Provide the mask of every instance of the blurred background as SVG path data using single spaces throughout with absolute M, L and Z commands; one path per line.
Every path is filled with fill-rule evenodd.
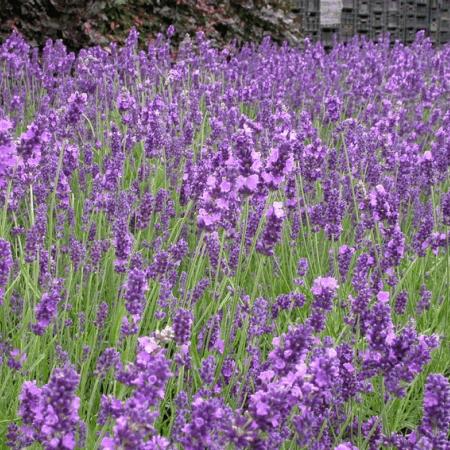
M 436 45 L 450 41 L 450 0 L 0 0 L 0 39 L 4 39 L 14 29 L 20 31 L 32 44 L 42 46 L 47 38 L 62 39 L 72 51 L 88 45 L 107 45 L 109 41 L 123 42 L 132 25 L 138 29 L 143 44 L 154 39 L 158 32 L 164 32 L 171 23 L 176 27 L 176 33 L 172 41 L 177 44 L 187 33 L 191 35 L 202 30 L 218 47 L 234 39 L 239 42 L 260 41 L 264 35 L 269 35 L 277 42 L 287 41 L 293 45 L 299 45 L 307 35 L 314 40 L 320 40 L 329 48 L 335 39 L 347 41 L 357 34 L 376 39 L 381 33 L 390 32 L 392 40 L 398 39 L 406 43 L 413 42 L 417 30 L 424 29 Z

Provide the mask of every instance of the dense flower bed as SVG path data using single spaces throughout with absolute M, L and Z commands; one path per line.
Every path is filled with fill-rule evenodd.
M 259 46 L 213 50 L 201 33 L 182 44 L 175 60 L 170 57 L 170 29 L 145 51 L 137 51 L 137 34 L 132 30 L 124 48 L 90 48 L 69 54 L 61 42 L 48 42 L 41 55 L 15 33 L 0 48 L 0 356 L 0 443 L 18 449 L 32 445 L 49 449 L 341 449 L 449 449 L 450 395 L 450 282 L 450 45 L 435 50 L 421 33 L 411 47 L 355 40 L 349 45 L 338 45 L 329 53 L 307 41 L 303 50 L 275 46 L 267 39 Z

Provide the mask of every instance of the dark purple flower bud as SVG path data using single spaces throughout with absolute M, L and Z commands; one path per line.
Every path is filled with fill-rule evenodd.
M 441 433 L 445 437 L 448 432 L 450 424 L 450 384 L 447 378 L 440 374 L 432 374 L 428 376 L 425 386 L 425 391 L 423 403 L 424 414 L 421 427 L 420 428 L 425 435 L 432 436 Z
M 153 209 L 153 197 L 149 192 L 145 192 L 143 196 L 138 210 L 136 215 L 136 219 L 135 223 L 136 229 L 143 230 L 147 228 L 149 224 Z
M 70 176 L 78 166 L 79 162 L 79 150 L 78 146 L 74 145 L 67 145 L 64 150 L 64 157 L 63 172 L 65 176 L 70 177 Z
M 441 208 L 442 212 L 443 222 L 445 225 L 450 226 L 450 191 L 443 195 L 442 200 L 442 206 Z
M 26 236 L 25 253 L 25 261 L 29 263 L 35 260 L 38 252 L 44 245 L 45 236 L 47 231 L 47 204 L 42 204 L 44 205 L 40 205 L 37 211 L 35 223 L 30 230 L 29 229 Z
M 130 270 L 127 281 L 124 286 L 125 292 L 124 296 L 126 308 L 129 314 L 134 315 L 141 315 L 144 310 L 145 306 L 145 293 L 148 288 L 145 272 L 139 269 L 135 268 L 135 269 Z
M 244 124 L 242 129 L 233 135 L 233 141 L 235 144 L 235 152 L 234 156 L 231 154 L 225 164 L 231 169 L 237 167 L 239 174 L 236 180 L 236 186 L 239 192 L 246 194 L 255 192 L 259 182 L 259 173 L 262 165 L 260 153 L 255 150 L 255 145 L 253 137 L 253 131 L 248 125 Z
M 10 298 L 10 304 L 11 312 L 19 319 L 21 319 L 24 311 L 24 301 L 23 297 L 14 292 Z
M 183 309 L 179 309 L 175 315 L 173 321 L 173 329 L 176 342 L 180 345 L 184 344 L 189 341 L 190 337 L 191 329 L 193 321 L 193 316 L 191 312 L 187 310 Z
M 125 219 L 121 219 L 116 223 L 115 228 L 115 237 L 114 242 L 116 259 L 114 263 L 115 267 L 115 271 L 119 273 L 124 273 L 132 250 L 133 243 L 133 239 L 132 235 L 128 232 L 128 224 Z
M 79 241 L 71 237 L 70 241 L 69 252 L 74 269 L 76 271 L 83 262 L 85 255 L 85 249 L 82 243 L 82 242 Z
M 226 448 L 226 443 L 217 430 L 226 429 L 226 425 L 232 417 L 232 411 L 226 409 L 222 400 L 215 398 L 209 399 L 205 399 L 198 395 L 192 402 L 191 408 L 190 421 L 183 426 L 181 430 L 183 434 L 181 440 L 184 448 L 196 449 L 205 448 Z
M 62 297 L 63 280 L 59 279 L 55 280 L 54 285 L 50 291 L 43 294 L 41 299 L 35 308 L 35 314 L 36 322 L 30 326 L 34 333 L 38 335 L 42 335 L 48 327 L 55 319 L 57 315 L 57 309 Z
M 422 177 L 422 186 L 427 193 L 432 185 L 433 185 L 434 181 L 433 160 L 434 160 L 433 156 L 432 151 L 426 150 L 423 155 L 419 156 L 418 161 L 419 166 Z
M 269 323 L 270 316 L 269 311 L 269 304 L 266 299 L 260 297 L 255 300 L 251 311 L 249 327 L 249 338 L 251 337 L 260 336 L 265 333 L 269 333 L 271 330 Z M 272 314 L 277 313 L 281 305 L 278 304 L 276 308 L 272 307 Z M 288 296 L 283 296 L 283 299 L 287 297 L 288 304 L 290 300 Z M 278 300 L 281 296 L 277 299 L 278 303 L 283 303 Z
M 401 291 L 397 296 L 395 304 L 395 312 L 398 314 L 403 314 L 405 313 L 408 301 L 408 292 L 406 291 Z
M 405 247 L 405 238 L 397 223 L 394 228 L 390 233 L 390 238 L 388 242 L 383 246 L 384 251 L 382 264 L 384 268 L 395 267 L 399 265 L 404 255 Z
M 339 271 L 342 281 L 346 279 L 352 258 L 355 252 L 355 248 L 344 245 L 339 248 L 338 257 L 338 263 Z
M 214 380 L 214 375 L 216 366 L 216 362 L 214 356 L 211 355 L 202 361 L 202 365 L 200 370 L 200 374 L 203 382 L 208 385 L 212 384 Z
M 103 254 L 104 253 L 103 242 L 98 240 L 94 240 L 92 244 L 92 246 L 90 250 L 91 263 L 93 267 L 91 270 L 96 271 Z
M 0 239 L 0 305 L 4 304 L 3 303 L 3 297 L 13 263 L 13 260 L 11 250 L 11 246 L 9 242 L 3 239 Z
M 86 314 L 82 311 L 78 313 L 78 331 L 79 333 L 83 333 L 85 331 L 86 319 Z
M 203 295 L 205 291 L 208 287 L 210 283 L 209 279 L 205 278 L 200 280 L 192 291 L 191 296 L 191 300 L 194 305 Z
M 327 149 L 322 143 L 319 139 L 315 139 L 314 142 L 306 146 L 304 149 L 302 157 L 301 171 L 302 175 L 307 181 L 312 182 L 317 180 L 321 178 L 324 170 L 324 163 L 327 153 Z
M 170 260 L 170 256 L 168 252 L 164 251 L 160 251 L 155 254 L 153 262 L 147 269 L 147 276 L 154 278 L 161 277 L 165 275 L 172 268 L 172 264 Z
M 305 258 L 300 258 L 297 264 L 297 273 L 299 277 L 303 277 L 307 274 L 309 266 L 308 260 Z
M 181 239 L 178 241 L 169 248 L 169 253 L 173 262 L 179 265 L 188 252 L 188 246 L 187 242 L 183 239 Z
M 94 322 L 94 323 L 101 331 L 105 325 L 106 319 L 108 315 L 108 310 L 109 308 L 107 302 L 103 302 L 98 306 L 96 318 Z
M 323 354 L 317 354 L 310 363 L 310 371 L 313 376 L 312 382 L 321 389 L 325 390 L 330 387 L 332 387 L 338 378 L 339 374 L 339 361 L 337 357 L 337 351 L 333 348 L 327 348 L 323 350 Z

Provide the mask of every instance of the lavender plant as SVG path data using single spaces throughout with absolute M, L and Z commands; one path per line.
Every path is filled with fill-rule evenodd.
M 15 32 L 0 47 L 0 425 L 1 448 L 88 449 L 381 449 L 449 449 L 450 371 L 450 45 L 434 48 L 421 32 L 410 47 L 383 38 L 374 43 L 359 37 L 326 53 L 321 45 L 306 41 L 302 49 L 278 46 L 269 41 L 217 50 L 201 34 L 183 41 L 175 58 L 169 41 L 176 31 L 172 27 L 142 51 L 134 29 L 123 46 L 89 47 L 74 55 L 60 42 L 48 41 L 42 52 L 32 48 Z

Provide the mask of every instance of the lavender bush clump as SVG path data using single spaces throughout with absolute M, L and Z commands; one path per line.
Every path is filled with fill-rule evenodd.
M 450 45 L 434 48 L 422 32 L 410 47 L 381 38 L 375 43 L 359 37 L 326 53 L 321 45 L 305 40 L 303 49 L 275 45 L 268 37 L 261 43 L 215 49 L 201 33 L 182 42 L 175 57 L 171 52 L 170 39 L 177 31 L 172 27 L 141 51 L 137 32 L 132 30 L 124 46 L 92 47 L 71 54 L 61 42 L 48 42 L 42 52 L 31 48 L 16 31 L 0 47 L 0 380 L 0 447 L 19 449 L 258 449 L 375 450 L 450 449 L 450 304 Z
M 74 395 L 80 378 L 72 367 L 56 368 L 51 376 L 48 384 L 40 389 L 33 380 L 24 382 L 19 398 L 20 402 L 19 413 L 23 423 L 22 427 L 18 431 L 17 442 L 11 443 L 14 447 L 21 448 L 35 442 L 41 443 L 44 448 L 74 449 L 83 445 L 84 424 L 79 417 L 80 398 Z

